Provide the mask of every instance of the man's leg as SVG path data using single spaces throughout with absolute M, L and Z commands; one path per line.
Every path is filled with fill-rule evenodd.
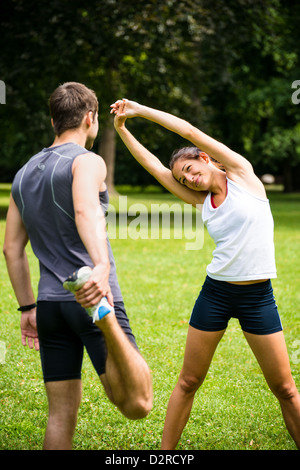
M 71 450 L 73 437 L 77 421 L 77 415 L 81 399 L 81 380 L 77 379 L 75 380 L 70 380 L 50 382 L 45 383 L 48 400 L 49 411 L 48 422 L 45 436 L 43 450 Z
M 150 371 L 148 365 L 138 351 L 129 340 L 118 323 L 114 314 L 108 314 L 101 320 L 95 323 L 101 330 L 105 338 L 107 350 L 106 372 L 100 377 L 109 398 L 128 419 L 139 419 L 145 417 L 150 411 L 152 407 L 152 387 Z

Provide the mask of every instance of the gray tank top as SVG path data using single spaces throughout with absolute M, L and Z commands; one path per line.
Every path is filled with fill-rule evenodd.
M 57 301 L 63 301 L 74 300 L 74 295 L 63 288 L 62 283 L 74 270 L 84 265 L 94 266 L 78 234 L 75 222 L 72 193 L 72 163 L 77 156 L 89 152 L 84 148 L 72 142 L 58 146 L 44 149 L 29 160 L 17 173 L 12 184 L 12 195 L 20 213 L 28 234 L 33 251 L 39 261 L 40 269 L 40 279 L 38 289 L 38 300 Z M 110 244 L 107 237 L 108 249 L 111 267 L 109 281 L 113 296 L 115 301 L 122 301 L 122 296 L 117 278 L 115 262 Z M 108 190 L 99 194 L 102 210 L 106 213 L 109 203 Z

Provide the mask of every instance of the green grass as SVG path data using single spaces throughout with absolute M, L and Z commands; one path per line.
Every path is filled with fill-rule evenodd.
M 211 258 L 213 244 L 205 232 L 203 249 L 188 252 L 185 239 L 163 239 L 160 231 L 160 239 L 111 239 L 117 266 L 119 279 L 129 317 L 140 348 L 152 371 L 154 394 L 154 407 L 149 416 L 142 421 L 130 421 L 124 418 L 107 399 L 86 354 L 83 366 L 83 395 L 74 442 L 74 449 L 124 449 L 128 450 L 159 449 L 167 404 L 182 365 L 189 315 L 205 277 L 205 268 Z M 206 380 L 196 396 L 191 416 L 177 449 L 271 450 L 296 449 L 285 427 L 278 403 L 269 390 L 236 320 L 232 320 L 218 348 Z M 6 345 L 5 361 L 0 366 L 0 449 L 41 449 L 47 418 L 47 404 L 41 373 L 39 354 L 21 346 L 17 305 L 7 276 L 3 256 L 0 260 L 0 308 L 2 316 L 0 327 L 0 341 Z M 276 227 L 275 235 L 278 276 L 273 285 L 285 332 L 286 341 L 291 357 L 297 358 L 294 342 L 300 338 L 299 305 L 300 270 L 298 256 L 300 249 L 300 194 L 271 193 L 270 198 Z M 167 193 L 132 193 L 128 197 L 128 205 L 135 203 L 149 204 L 166 202 L 171 205 L 179 202 Z M 29 247 L 28 249 L 33 284 L 36 289 L 38 278 L 38 265 Z M 294 378 L 300 389 L 300 366 L 295 359 L 291 364 Z M 4 213 L 8 198 L 9 188 L 0 189 L 0 205 Z M 2 247 L 5 221 L 0 220 L 0 239 Z

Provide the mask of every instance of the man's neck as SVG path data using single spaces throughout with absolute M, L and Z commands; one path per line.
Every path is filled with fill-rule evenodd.
M 68 143 L 74 143 L 79 145 L 83 147 L 85 147 L 86 141 L 86 135 L 80 132 L 76 131 L 67 131 L 60 135 L 61 136 L 56 136 L 51 147 L 62 145 Z

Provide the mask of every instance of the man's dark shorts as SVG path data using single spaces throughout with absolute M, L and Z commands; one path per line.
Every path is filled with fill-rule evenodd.
M 92 319 L 85 310 L 76 301 L 61 302 L 43 301 L 39 301 L 37 307 L 37 324 L 40 347 L 40 352 L 43 374 L 45 382 L 77 379 L 81 379 L 81 372 L 83 356 L 85 347 L 89 355 L 95 369 L 99 375 L 105 373 L 105 366 L 107 354 L 105 342 L 103 335 L 100 329 L 93 323 Z M 134 336 L 131 330 L 123 302 L 115 302 L 114 306 L 115 310 L 115 314 L 120 325 L 130 341 L 137 347 Z

